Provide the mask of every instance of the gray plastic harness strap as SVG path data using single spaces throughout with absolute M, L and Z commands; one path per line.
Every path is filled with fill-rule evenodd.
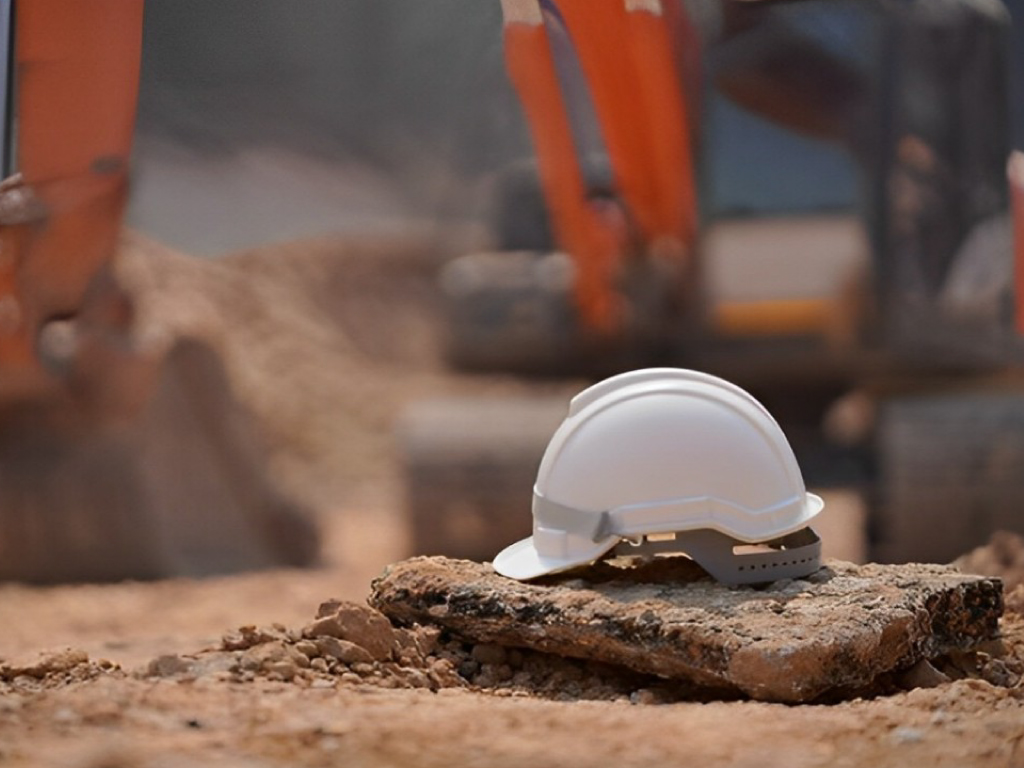
M 704 530 L 677 533 L 673 540 L 653 541 L 643 540 L 638 545 L 627 541 L 619 545 L 611 552 L 615 556 L 640 556 L 671 552 L 681 552 L 687 554 L 717 580 L 729 584 L 747 584 L 768 582 L 786 578 L 798 578 L 809 575 L 820 568 L 821 540 L 810 527 L 765 543 L 773 551 L 736 554 L 733 548 L 744 544 L 716 531 Z
M 575 508 L 560 504 L 535 493 L 533 501 L 533 514 L 536 521 L 543 527 L 570 532 L 576 535 L 584 536 L 597 543 L 612 534 L 611 528 L 612 522 L 608 511 L 598 513 L 582 512 Z

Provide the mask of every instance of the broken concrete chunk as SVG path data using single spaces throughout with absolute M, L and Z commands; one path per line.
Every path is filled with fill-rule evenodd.
M 310 639 L 321 637 L 332 637 L 354 643 L 367 651 L 374 660 L 382 661 L 389 660 L 396 643 L 394 631 L 389 621 L 378 612 L 357 604 L 337 601 L 331 601 L 320 606 L 317 620 L 303 629 L 303 636 Z
M 729 587 L 711 580 L 685 558 L 666 558 L 630 568 L 604 563 L 528 584 L 500 577 L 488 565 L 436 557 L 417 558 L 393 565 L 374 583 L 370 603 L 395 621 L 441 625 L 475 643 L 525 647 L 562 656 L 590 659 L 713 688 L 739 691 L 756 699 L 792 703 L 809 701 L 830 692 L 841 692 L 866 687 L 881 674 L 910 668 L 919 661 L 970 648 L 996 635 L 1002 608 L 1002 588 L 999 579 L 966 576 L 949 567 L 919 564 L 858 566 L 835 561 L 805 580 L 784 580 L 763 588 Z
M 336 659 L 348 665 L 359 663 L 372 663 L 374 659 L 367 650 L 352 642 L 325 635 L 316 640 L 316 646 L 322 656 Z
M 245 650 L 264 643 L 287 640 L 285 632 L 274 627 L 266 628 L 258 628 L 253 625 L 248 625 L 239 628 L 236 632 L 227 633 L 222 637 L 221 646 L 223 650 Z

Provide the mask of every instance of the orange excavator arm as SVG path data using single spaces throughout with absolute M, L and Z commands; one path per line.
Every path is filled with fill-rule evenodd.
M 615 189 L 640 237 L 644 252 L 683 258 L 691 249 L 696 232 L 697 210 L 692 153 L 693 136 L 680 62 L 692 59 L 695 36 L 687 35 L 676 0 L 504 0 L 506 63 L 529 123 L 544 192 L 559 245 L 571 255 L 576 267 L 575 299 L 583 321 L 594 330 L 613 331 L 622 319 L 615 285 L 617 264 L 627 250 L 626 234 L 591 205 L 581 163 L 546 24 L 562 24 L 582 70 L 613 171 Z
M 13 67 L 10 75 L 13 115 L 17 127 L 13 158 L 17 175 L 6 179 L 0 192 L 0 370 L 6 375 L 39 371 L 36 349 L 40 329 L 50 319 L 73 316 L 80 308 L 88 283 L 112 258 L 126 200 L 128 160 L 133 132 L 140 66 L 143 0 L 16 0 L 13 10 Z
M 612 280 L 616 253 L 621 246 L 620 235 L 588 204 L 586 184 L 576 152 L 570 120 L 560 87 L 554 57 L 547 35 L 539 2 L 532 0 L 502 0 L 505 17 L 504 39 L 507 70 L 516 89 L 530 126 L 542 186 L 557 241 L 570 255 L 576 266 L 575 299 L 582 316 L 591 327 L 610 330 L 616 322 L 617 310 L 612 292 L 607 289 Z
M 0 188 L 0 579 L 38 582 L 115 580 L 180 575 L 194 576 L 261 567 L 310 564 L 317 556 L 318 532 L 305 506 L 273 483 L 267 457 L 252 437 L 260 428 L 235 396 L 231 379 L 217 353 L 201 339 L 173 335 L 164 349 L 135 344 L 131 294 L 120 287 L 111 269 L 124 207 L 140 65 L 143 0 L 15 0 L 13 46 L 7 46 L 11 77 L 0 81 L 13 95 L 15 132 L 4 131 L 5 148 L 14 141 L 13 165 Z M 47 322 L 75 318 L 72 328 L 57 326 L 50 335 Z M 0 11 L 10 9 L 10 0 L 0 0 Z

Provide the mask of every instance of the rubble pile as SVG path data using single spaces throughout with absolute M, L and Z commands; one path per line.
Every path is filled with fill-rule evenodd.
M 71 683 L 88 681 L 113 672 L 120 672 L 120 666 L 108 660 L 92 660 L 85 651 L 73 647 L 57 651 L 44 652 L 31 659 L 5 661 L 0 659 L 0 695 L 10 690 L 16 690 L 24 693 L 66 685 Z
M 219 648 L 188 656 L 163 656 L 152 660 L 143 674 L 155 677 L 199 677 L 217 675 L 244 682 L 260 677 L 321 687 L 333 687 L 336 683 L 367 684 L 385 688 L 421 688 L 433 690 L 464 685 L 453 664 L 436 653 L 441 630 L 430 627 L 395 628 L 379 611 L 352 603 L 332 600 L 321 605 L 314 621 L 300 629 L 288 629 L 281 625 L 261 628 L 246 626 L 223 637 Z
M 675 684 L 669 688 L 656 677 L 596 662 L 562 658 L 551 654 L 462 640 L 437 627 L 417 625 L 396 627 L 380 612 L 366 606 L 332 600 L 321 605 L 314 621 L 300 629 L 289 629 L 281 625 L 265 627 L 245 626 L 222 637 L 220 647 L 189 655 L 165 655 L 152 660 L 140 674 L 146 677 L 193 679 L 214 676 L 242 683 L 262 679 L 322 688 L 344 685 L 366 685 L 381 688 L 419 688 L 435 691 L 445 688 L 489 690 L 502 695 L 530 694 L 561 700 L 603 700 L 666 701 L 700 694 Z
M 1024 645 L 1009 647 L 1000 640 L 1001 586 L 997 579 L 967 576 L 941 565 L 861 566 L 835 562 L 807 579 L 780 581 L 760 587 L 729 587 L 712 581 L 690 561 L 673 557 L 627 568 L 608 562 L 527 585 L 497 576 L 489 565 L 438 558 L 418 558 L 393 565 L 374 584 L 369 606 L 332 600 L 321 605 L 313 621 L 301 628 L 247 626 L 223 636 L 219 646 L 190 656 L 159 656 L 138 675 L 190 679 L 212 676 L 237 682 L 271 680 L 315 688 L 366 686 L 381 688 L 462 689 L 563 700 L 624 700 L 639 703 L 745 698 L 787 702 L 828 701 L 940 685 L 969 677 L 1005 688 L 1020 688 L 1024 669 Z M 1024 623 L 1024 616 L 1011 615 L 1003 621 Z
M 519 648 L 508 648 L 495 644 L 464 641 L 452 638 L 445 645 L 441 653 L 455 664 L 460 676 L 476 689 L 502 695 L 532 695 L 560 701 L 599 700 L 609 701 L 629 700 L 635 703 L 660 703 L 684 699 L 711 698 L 710 692 L 676 685 L 658 678 L 600 662 L 575 659 Z

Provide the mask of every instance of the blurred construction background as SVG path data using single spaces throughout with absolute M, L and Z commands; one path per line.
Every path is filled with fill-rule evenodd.
M 505 71 L 501 43 L 501 8 L 498 2 L 374 0 L 303 0 L 299 5 L 270 0 L 147 0 L 143 75 L 130 223 L 192 253 L 207 254 L 303 235 L 377 226 L 391 218 L 412 216 L 448 220 L 478 220 L 484 213 L 480 191 L 490 175 L 531 152 L 526 125 Z M 773 187 L 786 198 L 770 154 L 751 166 L 750 154 L 764 147 L 753 147 L 729 160 L 717 192 L 728 206 L 746 188 Z M 851 204 L 853 178 L 837 151 L 804 185 L 818 194 L 822 205 Z M 1012 92 L 1024 91 L 1024 24 L 1014 25 Z M 1013 100 L 1016 145 L 1024 148 L 1024 99 Z M 1024 15 L 1022 0 L 1007 0 L 1012 14 Z M 740 147 L 743 136 L 725 139 Z
M 451 258 L 503 246 L 493 231 L 495 192 L 507 170 L 533 156 L 530 131 L 504 65 L 501 3 L 463 0 L 217 0 L 146 0 L 142 75 L 127 224 L 163 246 L 129 240 L 122 266 L 144 337 L 198 336 L 220 359 L 228 386 L 253 413 L 272 456 L 267 474 L 326 527 L 325 551 L 360 557 L 372 549 L 373 566 L 414 551 L 489 558 L 503 542 L 528 530 L 531 473 L 570 396 L 594 378 L 586 367 L 538 380 L 507 372 L 455 373 L 445 357 L 445 320 L 437 277 Z M 948 380 L 931 379 L 923 389 L 887 380 L 865 401 L 856 376 L 835 375 L 808 395 L 806 372 L 777 365 L 763 391 L 757 375 L 745 380 L 786 425 L 811 485 L 831 488 L 826 550 L 849 559 L 951 558 L 986 539 L 989 527 L 1024 527 L 1013 501 L 1024 492 L 1024 390 L 1013 376 L 997 384 L 998 403 L 978 411 L 939 401 L 901 402 L 899 424 L 922 423 L 932 432 L 872 432 L 882 396 L 946 393 Z M 801 229 L 801 248 L 847 272 L 871 260 L 862 223 L 864 174 L 851 153 L 834 142 L 795 135 L 747 112 L 709 86 L 700 122 L 702 216 L 772 220 L 778 214 L 824 215 L 828 227 Z M 877 29 L 859 1 L 772 3 L 795 10 L 791 25 L 850 65 L 878 68 Z M 785 253 L 793 230 L 781 227 L 711 233 L 703 244 L 711 279 L 758 287 L 778 282 L 777 269 L 714 256 L 777 240 Z M 219 561 L 211 529 L 211 518 L 193 504 L 201 525 L 185 544 L 200 565 L 97 571 L 100 578 L 234 570 L 262 560 Z M 996 105 L 993 120 L 967 109 L 983 129 L 1009 106 L 1014 147 L 1024 148 L 1024 23 L 1014 23 L 1007 60 L 1010 100 Z M 876 517 L 879 433 L 902 458 L 934 453 L 934 462 L 906 465 L 882 518 Z M 893 542 L 924 542 L 914 532 L 935 527 L 926 515 L 890 511 L 928 509 L 940 501 L 967 511 L 935 549 L 899 549 Z M 746 353 L 731 345 L 707 367 L 717 373 L 742 372 Z M 915 491 L 953 465 L 964 468 L 964 482 L 954 478 L 930 498 Z M 186 526 L 166 501 L 158 530 Z M 977 488 L 1005 488 L 993 513 Z M 1024 0 L 1008 0 L 1010 12 L 1024 19 Z M 46 581 L 66 577 L 43 569 L 30 578 Z M 878 530 L 896 519 L 884 548 Z M 701 358 L 679 357 L 668 362 L 702 366 Z M 803 276 L 795 260 L 781 278 Z M 1001 155 L 996 173 L 1005 203 Z M 58 513 L 46 524 L 66 528 Z
M 466 242 L 486 248 L 495 182 L 506 168 L 532 155 L 528 128 L 505 69 L 499 2 L 465 4 L 464 0 L 306 1 L 294 6 L 271 0 L 148 0 L 142 86 L 129 223 L 168 244 L 195 255 L 210 255 L 317 235 L 392 233 L 416 226 L 471 233 Z M 834 142 L 799 137 L 744 110 L 710 88 L 702 125 L 704 160 L 701 207 L 704 216 L 857 211 L 863 182 L 852 156 Z M 444 530 L 483 539 L 482 548 L 453 551 L 484 556 L 493 543 L 528 527 L 527 519 L 496 526 L 504 533 L 486 535 L 473 515 L 455 513 L 447 528 L 434 519 L 458 491 L 481 483 L 465 480 L 465 472 L 510 473 L 486 497 L 466 500 L 468 507 L 494 506 L 497 487 L 516 501 L 493 514 L 512 514 L 528 498 L 505 486 L 514 481 L 525 485 L 545 431 L 557 423 L 558 407 L 550 404 L 528 438 L 522 435 L 528 416 L 499 417 L 517 405 L 503 400 L 494 409 L 462 418 L 488 424 L 495 438 L 466 437 L 448 459 L 412 468 L 415 501 L 402 501 L 416 515 L 427 517 L 410 548 L 445 550 Z M 826 450 L 814 438 L 798 454 L 811 465 L 811 481 L 857 485 L 856 493 L 833 496 L 834 552 L 857 560 L 870 556 L 872 530 L 863 504 L 876 502 L 874 490 L 863 496 L 863 467 L 848 472 L 849 455 Z M 863 63 L 881 55 L 869 18 L 857 4 L 839 1 L 795 23 L 851 61 Z M 517 471 L 480 466 L 481 441 L 530 444 L 508 460 Z M 1009 61 L 1011 93 L 1024 94 L 1024 24 L 1015 24 Z M 413 444 L 435 425 L 442 433 L 453 418 L 442 404 L 439 411 L 413 420 Z M 1024 98 L 1011 100 L 1015 146 L 1024 147 Z M 403 416 L 397 414 L 379 427 L 388 435 Z M 447 406 L 461 412 L 474 409 L 462 398 Z M 432 264 L 460 255 L 455 244 Z M 1009 0 L 1010 11 L 1024 14 L 1024 1 Z M 558 389 L 557 403 L 582 379 Z M 436 444 L 411 450 L 438 456 Z M 763 281 L 756 271 L 745 278 L 741 268 L 738 280 Z M 402 290 L 380 286 L 386 296 L 399 297 Z M 441 485 L 440 498 L 432 498 L 425 488 Z

